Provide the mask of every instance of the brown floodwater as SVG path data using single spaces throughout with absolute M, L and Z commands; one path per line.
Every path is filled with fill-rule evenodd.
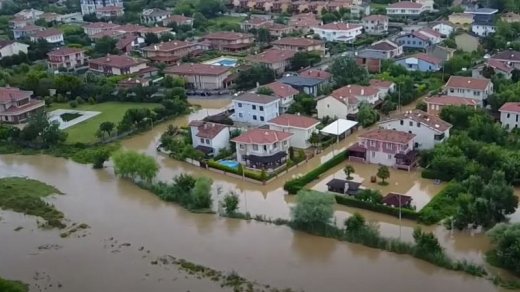
M 43 156 L 0 155 L 0 176 L 26 176 L 43 181 L 60 189 L 65 195 L 52 197 L 50 201 L 72 222 L 85 223 L 92 227 L 67 238 L 60 238 L 58 230 L 43 230 L 36 227 L 36 218 L 0 210 L 0 275 L 29 282 L 33 291 L 222 291 L 218 285 L 208 280 L 195 278 L 170 267 L 150 264 L 157 256 L 170 255 L 189 260 L 222 271 L 236 271 L 246 278 L 277 287 L 287 287 L 309 291 L 415 291 L 427 289 L 431 291 L 499 291 L 490 281 L 445 270 L 408 256 L 399 255 L 293 231 L 287 227 L 222 218 L 215 215 L 192 214 L 173 204 L 166 203 L 129 182 L 115 177 L 110 165 L 100 171 L 60 158 Z M 212 176 L 215 190 L 220 187 L 223 193 L 232 190 L 240 194 L 242 211 L 274 218 L 288 218 L 295 197 L 286 195 L 282 188 L 283 182 L 289 177 L 304 173 L 327 159 L 319 156 L 266 186 L 256 185 L 234 178 L 204 171 L 188 164 L 175 161 L 157 154 L 154 146 L 168 124 L 161 124 L 151 131 L 131 138 L 123 142 L 124 147 L 145 152 L 156 157 L 161 166 L 160 179 L 169 179 L 176 174 L 186 172 L 199 176 Z M 490 247 L 487 239 L 480 233 L 446 231 L 441 225 L 425 228 L 434 232 L 450 255 L 482 263 L 483 254 Z M 335 218 L 339 223 L 355 212 L 360 212 L 370 221 L 376 223 L 385 236 L 412 240 L 411 234 L 415 223 L 372 212 L 337 205 Z M 417 173 L 392 172 L 391 183 L 383 192 L 394 190 L 412 195 L 419 206 L 423 204 L 441 188 L 420 179 Z M 230 100 L 202 101 L 204 109 L 174 122 L 179 125 L 185 124 L 191 119 L 214 113 L 228 104 Z M 344 175 L 339 167 L 330 171 L 311 187 L 320 189 L 323 182 L 331 177 Z M 326 151 L 324 157 L 329 156 L 352 143 L 354 136 Z M 374 172 L 368 166 L 356 164 L 356 180 Z M 51 248 L 37 249 L 44 244 Z M 19 231 L 12 231 L 19 226 L 24 227 Z M 129 242 L 132 246 L 119 246 Z

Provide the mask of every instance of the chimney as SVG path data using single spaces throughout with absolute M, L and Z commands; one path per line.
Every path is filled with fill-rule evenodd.
M 364 89 L 362 87 L 361 91 L 361 95 L 364 95 Z

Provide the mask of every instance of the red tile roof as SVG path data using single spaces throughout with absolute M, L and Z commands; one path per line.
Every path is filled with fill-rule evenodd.
M 422 4 L 408 1 L 401 1 L 399 2 L 393 3 L 387 6 L 389 7 L 386 8 L 409 8 L 418 9 L 423 7 L 423 5 Z
M 389 21 L 389 20 L 388 16 L 384 15 L 368 15 L 370 16 L 366 16 L 362 19 L 365 21 L 383 21 L 381 22 Z
M 252 62 L 257 63 L 262 63 L 271 64 L 278 63 L 292 59 L 296 52 L 291 50 L 289 50 L 269 49 L 259 54 L 246 57 L 246 59 Z
M 0 40 L 0 48 L 3 48 L 7 46 L 11 45 L 15 43 L 14 41 L 6 40 Z
M 63 35 L 63 32 L 59 30 L 51 28 L 41 31 L 38 31 L 32 34 L 33 37 L 38 38 L 44 38 L 52 36 L 61 35 Z
M 142 49 L 145 51 L 174 51 L 183 48 L 192 47 L 197 45 L 194 43 L 175 40 L 177 41 L 172 41 L 151 45 Z
M 320 29 L 335 30 L 350 30 L 357 29 L 362 27 L 362 25 L 345 23 L 327 23 L 329 24 L 325 24 L 318 27 L 316 27 Z
M 499 111 L 502 112 L 502 111 L 507 112 L 520 113 L 520 102 L 508 102 L 506 103 L 500 107 Z
M 112 23 L 102 22 L 92 22 L 94 23 L 89 23 L 83 26 L 84 29 L 113 29 L 119 27 L 120 27 L 120 25 Z
M 118 6 L 107 6 L 103 7 L 100 7 L 96 9 L 96 12 L 112 12 L 121 11 L 125 8 Z
M 426 99 L 423 101 L 429 104 L 448 105 L 463 105 L 476 106 L 480 103 L 477 100 L 470 98 L 455 96 L 443 95 L 439 95 L 441 96 L 433 96 Z
M 328 80 L 331 78 L 332 74 L 328 72 L 320 70 L 314 69 L 309 69 L 299 73 L 299 76 L 302 77 L 318 79 L 323 80 Z
M 435 56 L 423 53 L 419 53 L 412 56 L 410 57 L 414 57 L 420 60 L 427 62 L 431 64 L 438 65 L 442 64 L 443 61 Z
M 419 110 L 414 110 L 412 111 L 406 111 L 402 113 L 393 116 L 386 120 L 381 122 L 381 124 L 391 121 L 406 119 L 409 119 L 415 122 L 420 123 L 434 130 L 439 132 L 443 132 L 451 128 L 452 126 L 450 123 L 446 122 L 438 117 L 427 113 L 423 111 Z
M 169 17 L 165 20 L 167 24 L 168 23 L 175 23 L 180 24 L 188 22 L 193 20 L 193 18 L 188 17 L 181 15 L 173 15 Z
M 26 98 L 31 96 L 34 93 L 31 91 L 24 91 L 14 87 L 0 87 L 0 103 L 4 104 L 12 101 L 13 100 L 18 100 Z
M 191 127 L 197 127 L 198 131 L 196 135 L 197 137 L 211 139 L 215 138 L 221 131 L 227 128 L 227 126 L 210 122 L 200 121 L 193 121 L 188 125 Z
M 371 86 L 379 88 L 383 88 L 388 89 L 395 84 L 391 81 L 388 81 L 376 79 L 371 79 L 369 82 Z
M 430 41 L 430 37 L 424 34 L 419 32 L 420 31 L 415 31 L 410 34 L 422 40 L 426 41 Z
M 285 37 L 287 38 L 282 38 L 271 43 L 273 45 L 293 46 L 302 47 L 307 47 L 319 45 L 325 43 L 321 40 L 318 40 L 306 38 L 290 37 Z
M 490 67 L 494 68 L 495 70 L 499 70 L 506 73 L 511 73 L 514 69 L 513 67 L 509 66 L 505 63 L 501 61 L 494 59 L 488 59 L 487 64 Z
M 193 64 L 186 63 L 176 66 L 172 66 L 165 69 L 165 73 L 180 75 L 220 75 L 230 71 L 229 67 L 204 64 Z
M 282 98 L 284 98 L 296 95 L 299 91 L 293 88 L 292 86 L 278 82 L 274 82 L 269 84 L 264 85 L 264 87 L 266 87 L 272 90 L 275 96 Z
M 491 58 L 494 59 L 507 61 L 518 62 L 520 61 L 520 51 L 506 50 L 501 52 L 500 52 L 492 56 Z
M 51 56 L 65 56 L 78 53 L 82 53 L 86 51 L 83 49 L 78 48 L 60 47 L 62 48 L 58 48 L 55 50 L 51 51 L 46 55 Z
M 125 68 L 135 66 L 141 64 L 146 63 L 146 61 L 141 59 L 133 58 L 128 56 L 112 55 L 108 55 L 105 57 L 103 57 L 95 59 L 90 60 L 89 63 L 93 64 L 97 64 L 99 66 L 108 66 L 116 68 Z
M 362 86 L 354 84 L 350 84 L 352 85 L 347 85 L 338 89 L 334 90 L 331 94 L 332 96 L 337 97 L 360 96 L 367 97 L 376 95 L 380 92 L 377 88 L 370 86 Z
M 227 40 L 231 41 L 236 40 L 251 38 L 253 38 L 253 35 L 248 33 L 227 32 L 223 31 L 219 32 L 211 33 L 202 37 L 203 39 L 208 40 Z
M 407 144 L 417 135 L 409 133 L 394 130 L 386 129 L 377 129 L 370 131 L 360 135 L 359 137 L 371 140 L 376 140 L 386 142 L 396 143 L 403 144 Z
M 295 128 L 308 129 L 313 127 L 320 123 L 320 121 L 316 119 L 310 117 L 299 115 L 287 114 L 283 114 L 269 121 L 268 120 L 268 124 L 272 124 L 277 125 L 283 127 L 291 127 Z
M 292 133 L 276 131 L 273 130 L 256 128 L 249 130 L 246 133 L 230 140 L 237 143 L 248 144 L 271 144 L 287 140 L 293 135 Z
M 374 50 L 385 51 L 391 51 L 396 49 L 400 47 L 399 46 L 391 41 L 389 40 L 383 40 L 376 42 L 369 46 L 368 49 Z
M 440 33 L 430 28 L 426 27 L 421 29 L 417 32 L 434 36 L 435 37 L 440 38 L 443 36 Z
M 277 97 L 247 92 L 242 94 L 235 98 L 235 100 L 239 101 L 255 103 L 260 104 L 268 104 L 278 100 L 279 98 Z
M 450 76 L 450 77 L 446 85 L 446 87 L 450 88 L 463 88 L 467 89 L 480 90 L 482 91 L 486 89 L 491 83 L 492 82 L 488 79 L 482 78 L 477 78 L 458 76 Z

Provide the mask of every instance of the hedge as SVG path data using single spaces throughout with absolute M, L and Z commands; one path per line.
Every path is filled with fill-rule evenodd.
M 375 204 L 363 201 L 353 198 L 339 195 L 335 195 L 336 201 L 339 204 L 357 208 L 359 208 L 381 213 L 387 214 L 392 216 L 399 217 L 399 208 L 396 208 L 380 204 Z M 418 219 L 419 215 L 416 211 L 405 208 L 401 208 L 401 217 L 407 219 L 414 220 Z
M 316 179 L 322 174 L 334 167 L 345 161 L 348 156 L 348 150 L 344 150 L 344 151 L 335 156 L 329 160 L 313 170 L 302 176 L 288 181 L 284 185 L 284 190 L 288 191 L 290 195 L 291 194 L 295 194 L 302 189 L 309 183 Z
M 432 199 L 425 207 L 423 207 L 419 213 L 419 222 L 428 225 L 435 224 L 444 219 L 454 215 L 457 211 L 457 205 L 454 203 L 460 193 L 464 193 L 465 191 L 464 187 L 459 183 L 454 182 L 450 182 L 435 196 Z
M 207 163 L 208 167 L 214 168 L 220 170 L 231 173 L 236 174 L 241 176 L 243 174 L 238 172 L 238 169 L 236 169 L 229 167 L 223 165 L 213 160 L 208 160 Z M 244 175 L 245 177 L 260 181 L 264 181 L 264 179 L 262 179 L 262 174 L 259 172 L 252 171 L 247 169 L 244 169 Z M 265 180 L 268 178 L 267 173 L 265 179 Z

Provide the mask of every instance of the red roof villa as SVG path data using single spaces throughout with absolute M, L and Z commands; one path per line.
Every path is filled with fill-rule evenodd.
M 0 122 L 15 124 L 25 122 L 29 117 L 32 114 L 45 106 L 45 102 L 38 100 L 33 100 L 31 97 L 33 93 L 32 91 L 24 91 L 17 88 L 5 87 L 0 87 Z
M 134 58 L 128 56 L 110 55 L 106 55 L 108 56 L 95 59 L 89 60 L 89 69 L 94 72 L 103 73 L 109 75 L 123 75 L 137 73 L 141 70 L 147 68 L 146 60 Z

